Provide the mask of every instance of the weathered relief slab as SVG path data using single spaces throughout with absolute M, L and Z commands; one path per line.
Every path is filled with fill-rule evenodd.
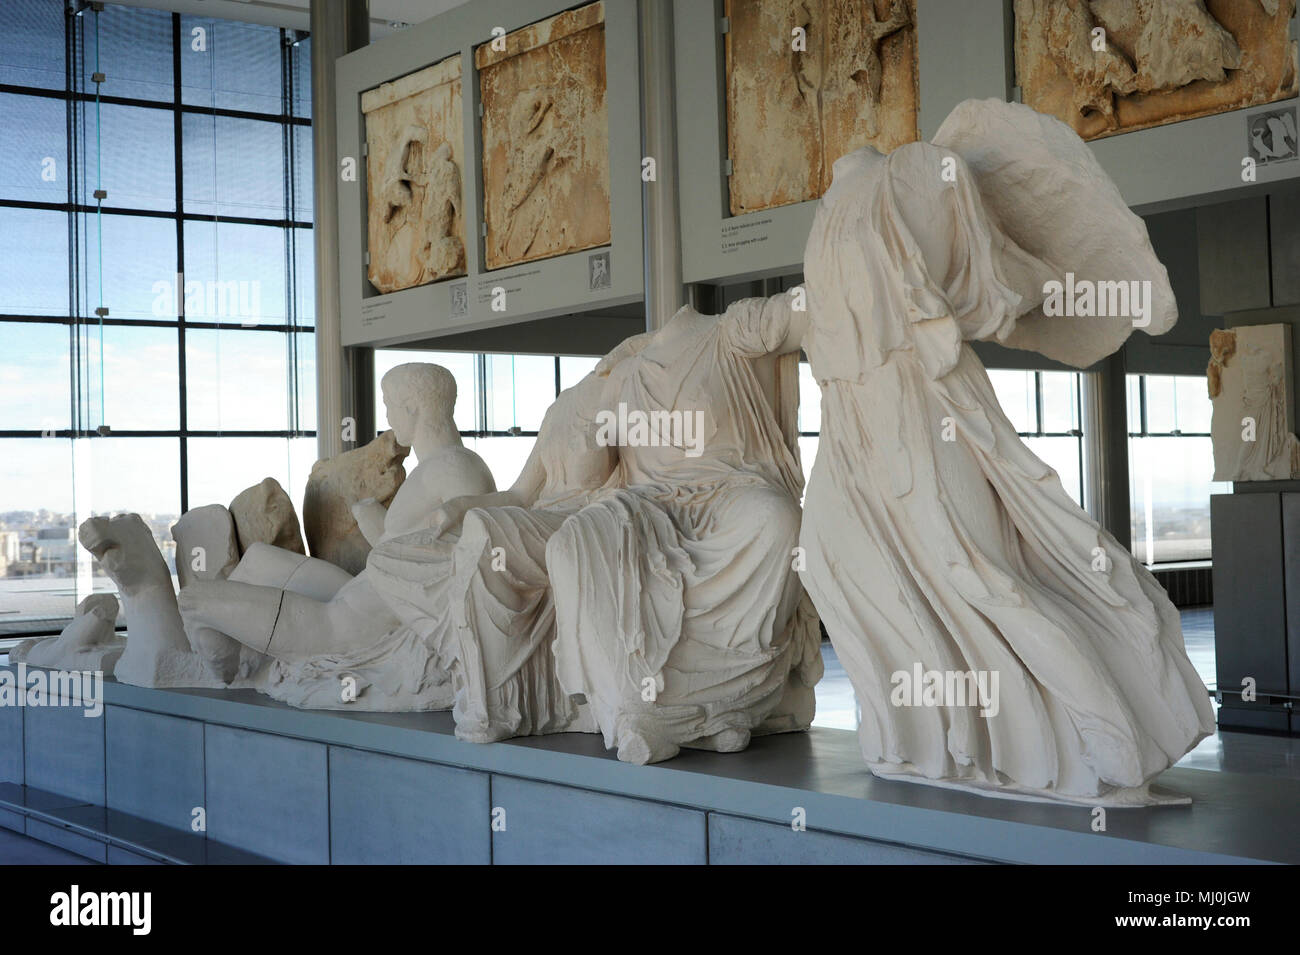
M 607 244 L 611 239 L 608 118 L 607 114 L 604 9 L 600 2 L 573 9 L 477 47 L 474 56 L 481 80 L 483 159 L 487 269 L 494 269 Z
M 390 292 L 466 274 L 465 229 L 461 172 L 464 154 L 461 58 L 459 54 L 361 94 L 368 154 L 367 158 L 369 281 L 382 292 Z
M 1294 407 L 1292 397 L 1292 367 L 1289 325 L 1276 324 L 1217 330 L 1210 335 L 1211 360 L 1207 370 L 1208 386 L 1213 405 L 1211 430 L 1215 464 L 1214 481 L 1278 480 L 1300 476 L 1300 442 L 1294 434 Z
M 917 111 L 918 104 L 915 0 L 727 0 L 726 9 L 730 27 L 726 36 L 727 124 L 732 173 L 729 183 L 731 213 L 737 215 L 818 198 L 829 188 L 835 159 L 868 144 L 884 153 L 918 138 Z
M 1015 0 L 1015 51 L 1018 80 L 1025 104 L 1068 123 L 1086 140 L 1289 98 L 1297 95 L 1297 53 L 1288 26 L 1295 12 L 1295 0 Z
M 304 492 L 303 527 L 312 556 L 331 562 L 354 576 L 363 572 L 371 548 L 352 513 L 351 505 L 366 499 L 373 499 L 385 507 L 389 506 L 406 476 L 402 464 L 410 449 L 398 444 L 391 430 L 385 432 L 363 447 L 344 452 L 336 457 L 317 461 L 313 467 Z

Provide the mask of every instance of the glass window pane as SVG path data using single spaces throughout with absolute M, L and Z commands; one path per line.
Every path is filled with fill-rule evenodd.
M 84 88 L 92 94 L 96 86 L 90 79 L 97 69 L 107 76 L 100 92 L 105 95 L 168 102 L 173 102 L 172 42 L 173 38 L 171 16 L 168 12 L 131 7 L 109 6 L 97 17 L 89 10 L 77 19 L 84 65 Z
M 0 83 L 60 90 L 66 88 L 65 65 L 64 0 L 26 0 L 0 4 Z
M 287 341 L 291 356 L 297 361 L 298 413 L 296 431 L 315 431 L 317 427 L 316 400 L 316 374 L 315 334 L 310 332 L 299 332 Z M 382 406 L 375 413 L 382 414 Z
M 0 97 L 0 131 L 22 130 L 22 135 L 5 135 L 4 149 L 0 149 L 0 199 L 65 203 L 68 198 L 66 107 L 63 101 L 49 98 L 3 93 Z M 0 62 L 5 58 L 0 45 Z
M 55 431 L 70 428 L 70 385 L 69 328 L 61 325 L 13 323 L 0 323 L 0 430 L 30 430 Z M 0 454 L 13 453 L 14 448 L 7 451 L 0 444 Z M 0 502 L 10 503 L 0 496 Z
M 301 523 L 301 517 L 306 486 L 311 470 L 317 459 L 317 439 L 313 437 L 288 439 L 288 483 L 283 485 L 294 504 Z
M 1130 434 L 1142 433 L 1142 411 L 1141 404 L 1142 400 L 1141 393 L 1142 375 L 1126 375 L 1128 426 Z
M 1081 461 L 1081 443 L 1078 437 L 1024 437 L 1023 441 L 1038 457 L 1056 471 L 1065 490 L 1078 505 L 1083 506 L 1080 469 Z
M 821 424 L 821 390 L 812 374 L 809 363 L 799 362 L 799 395 L 798 428 L 801 433 L 819 433 Z
M 180 514 L 179 439 L 172 437 L 93 437 L 82 439 L 90 453 L 77 455 L 78 468 L 88 463 L 89 473 L 76 474 L 77 487 L 89 490 L 89 508 L 83 508 L 79 502 L 77 511 L 103 515 L 131 512 L 139 513 L 146 521 L 164 534 Z
M 175 328 L 105 326 L 92 325 L 81 328 L 81 378 L 84 427 L 92 429 L 104 424 L 116 431 L 172 430 L 179 428 L 179 392 L 178 337 Z
M 78 110 L 83 136 L 83 179 L 80 201 L 94 205 L 94 190 L 101 187 L 107 192 L 106 207 L 171 211 L 175 209 L 174 125 L 172 110 L 105 104 L 100 105 L 98 124 L 94 103 L 82 105 Z
M 289 429 L 288 336 L 282 333 L 233 328 L 229 329 L 188 329 L 186 335 L 188 426 L 194 431 L 253 430 L 282 431 Z
M 1003 411 L 1019 433 L 1038 431 L 1037 424 L 1035 389 L 1033 372 L 1019 370 L 989 369 L 988 374 Z
M 68 315 L 70 310 L 68 271 L 68 217 L 65 213 L 40 210 L 0 208 L 0 314 Z
M 275 27 L 224 20 L 184 16 L 181 20 L 181 36 L 185 43 L 181 49 L 182 85 L 182 101 L 187 104 L 264 113 L 281 114 L 283 107 L 281 89 L 281 31 Z
M 1049 371 L 1041 372 L 1043 408 L 1043 430 L 1050 433 L 1064 433 L 1080 429 L 1080 419 L 1078 397 L 1078 373 Z
M 275 122 L 187 113 L 183 118 L 184 201 L 186 213 L 281 220 L 285 217 L 283 127 Z
M 75 474 L 79 520 L 92 515 L 139 514 L 148 527 L 170 571 L 174 575 L 174 544 L 169 530 L 180 515 L 179 472 L 179 438 L 93 437 L 76 441 Z M 115 586 L 90 555 L 79 549 L 78 556 L 91 570 L 94 592 L 115 592 Z
M 1230 492 L 1232 486 L 1225 482 L 1212 482 L 1213 460 L 1211 439 L 1207 437 L 1150 437 L 1130 439 L 1130 481 L 1133 554 L 1146 563 L 1202 559 L 1211 557 L 1210 524 L 1210 494 Z
M 270 324 L 283 325 L 286 320 L 286 241 L 284 228 L 220 222 L 185 222 L 185 310 L 187 320 L 249 326 Z
M 77 602 L 74 585 L 75 551 L 68 538 L 75 528 L 72 488 L 72 441 L 65 438 L 0 439 L 0 636 L 36 629 L 61 629 L 51 622 L 71 616 Z
M 516 481 L 532 449 L 536 439 L 530 436 L 508 436 L 504 437 L 465 438 L 465 446 L 479 454 L 488 466 L 498 489 L 507 489 Z
M 1185 434 L 1196 433 L 1209 434 L 1212 414 L 1212 401 L 1209 396 L 1205 378 L 1201 376 L 1178 376 L 1174 378 L 1175 400 L 1175 423 L 1179 431 Z
M 80 215 L 82 255 L 81 272 L 82 295 L 81 314 L 92 317 L 101 302 L 109 309 L 109 317 L 132 319 L 174 318 L 174 296 L 172 291 L 176 280 L 176 227 L 174 221 L 162 218 L 119 215 L 102 215 L 103 261 L 99 261 L 101 217 L 89 212 Z
M 477 355 L 469 353 L 424 351 L 401 349 L 376 349 L 374 353 L 375 402 L 377 430 L 381 433 L 389 428 L 382 392 L 382 378 L 386 372 L 397 365 L 408 362 L 429 362 L 441 365 L 451 371 L 457 382 L 457 397 L 453 416 L 458 429 L 463 432 L 480 430 L 476 422 L 477 389 L 476 382 Z
M 1176 426 L 1176 415 L 1175 380 L 1173 376 L 1146 375 L 1146 385 L 1147 430 L 1154 434 L 1173 432 Z
M 289 49 L 294 58 L 293 91 L 293 104 L 292 115 L 300 117 L 311 118 L 311 37 L 305 37 Z
M 562 391 L 577 384 L 588 374 L 593 370 L 600 360 L 596 357 L 584 356 L 560 356 L 560 386 Z
M 555 398 L 555 367 L 553 356 L 519 355 L 488 355 L 487 360 L 487 404 L 489 421 L 485 430 L 506 431 L 515 428 L 525 431 L 536 431 L 540 426 L 543 415 Z
M 293 186 L 294 190 L 293 217 L 296 221 L 312 223 L 314 203 L 313 199 L 312 132 L 310 127 L 296 125 L 290 127 L 292 139 Z
M 315 281 L 314 258 L 314 235 L 311 229 L 294 229 L 287 232 L 294 245 L 295 277 L 295 292 L 297 312 L 296 323 L 299 327 L 315 327 Z
M 228 505 L 237 494 L 269 477 L 275 478 L 292 498 L 296 512 L 301 520 L 301 495 L 294 496 L 296 486 L 290 478 L 291 447 L 289 439 L 274 437 L 257 438 L 237 437 L 204 437 L 188 439 L 188 466 L 189 504 L 191 508 L 213 503 Z

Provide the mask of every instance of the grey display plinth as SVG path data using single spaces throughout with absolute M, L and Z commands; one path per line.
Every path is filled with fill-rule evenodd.
M 108 681 L 103 716 L 88 719 L 72 708 L 0 708 L 0 823 L 97 858 L 142 858 L 155 861 L 242 861 L 527 863 L 532 862 L 842 862 L 1185 863 L 1300 862 L 1299 782 L 1273 777 L 1173 769 L 1158 784 L 1193 796 L 1192 806 L 1109 811 L 1106 832 L 1094 832 L 1091 809 L 996 799 L 873 778 L 863 767 L 853 732 L 827 729 L 759 739 L 743 754 L 688 752 L 662 765 L 638 766 L 618 762 L 597 736 L 571 734 L 476 746 L 455 739 L 450 714 L 360 714 L 293 710 L 250 691 L 148 690 Z M 67 728 L 73 719 L 83 723 L 70 747 L 52 739 L 45 727 Z M 189 827 L 196 808 L 206 816 L 206 858 Z

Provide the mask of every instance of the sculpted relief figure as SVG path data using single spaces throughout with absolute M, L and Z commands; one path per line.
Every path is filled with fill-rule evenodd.
M 367 165 L 369 280 L 380 292 L 391 292 L 466 273 L 460 164 L 463 145 L 460 55 L 455 56 L 363 93 L 360 104 L 365 117 L 367 143 L 372 162 Z
M 1119 346 L 1134 326 L 1136 313 L 1066 318 L 1043 314 L 1048 290 L 1072 272 L 1075 282 L 1147 282 L 1146 331 L 1159 334 L 1176 320 L 1173 294 L 1142 226 L 1079 138 L 1064 125 L 1023 106 L 991 100 L 958 105 L 931 143 L 908 144 L 885 156 L 865 148 L 838 161 L 833 184 L 819 206 L 805 253 L 811 322 L 803 343 L 822 391 L 822 434 L 807 493 L 801 540 L 808 553 L 804 581 L 854 686 L 861 709 L 860 747 L 873 774 L 984 791 L 1095 803 L 1144 804 L 1164 799 L 1149 792 L 1148 783 L 1214 729 L 1207 691 L 1186 656 L 1177 612 L 1152 575 L 1067 496 L 1056 474 L 1026 447 L 1003 412 L 970 340 L 998 341 L 1085 368 Z
M 608 110 L 603 2 L 594 2 L 529 25 L 478 47 L 475 52 L 482 103 L 483 174 L 486 267 L 492 269 L 607 244 L 611 237 Z
M 1297 89 L 1296 49 L 1289 26 L 1295 12 L 1295 0 L 1015 0 L 1016 70 L 1027 105 L 1057 117 L 1089 139 L 1294 97 Z
M 1211 360 L 1207 369 L 1208 387 L 1213 406 L 1211 431 L 1215 464 L 1214 481 L 1286 480 L 1300 473 L 1300 440 L 1295 436 L 1292 418 L 1292 370 L 1290 326 L 1277 324 L 1214 330 L 1210 336 Z
M 478 742 L 527 733 L 598 730 L 623 760 L 642 763 L 669 758 L 683 745 L 729 752 L 745 748 L 752 734 L 807 728 L 815 708 L 812 688 L 821 673 L 818 625 L 793 571 L 802 481 L 793 426 L 798 338 L 805 317 L 785 297 L 739 302 L 718 318 L 683 308 L 663 330 L 626 341 L 550 408 L 520 480 L 507 492 L 447 501 L 428 530 L 390 539 L 374 548 L 367 567 L 376 586 L 408 626 L 429 636 L 455 683 L 457 734 Z
M 916 34 L 913 0 L 729 0 L 725 7 L 730 26 L 726 36 L 728 154 L 734 166 L 729 185 L 731 212 L 736 215 L 819 197 L 829 185 L 833 160 L 866 144 L 886 151 L 917 137 Z

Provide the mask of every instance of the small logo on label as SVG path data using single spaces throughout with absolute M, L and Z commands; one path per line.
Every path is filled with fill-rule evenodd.
M 611 277 L 610 252 L 595 253 L 589 256 L 589 290 L 607 289 L 611 287 Z

